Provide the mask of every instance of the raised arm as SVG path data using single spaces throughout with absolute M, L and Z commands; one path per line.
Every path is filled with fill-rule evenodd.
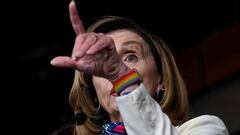
M 113 82 L 118 76 L 122 72 L 128 71 L 129 69 L 122 62 L 116 50 L 113 39 L 109 37 L 102 33 L 88 32 L 86 32 L 82 22 L 78 14 L 74 1 L 70 1 L 72 2 L 69 5 L 69 10 L 70 18 L 72 25 L 73 29 L 76 33 L 76 37 L 71 57 L 67 56 L 58 56 L 54 58 L 51 62 L 52 65 L 57 67 L 70 68 L 93 75 L 99 76 L 108 79 Z

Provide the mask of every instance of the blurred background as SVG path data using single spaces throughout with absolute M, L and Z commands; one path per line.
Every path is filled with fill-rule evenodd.
M 232 135 L 236 135 L 240 134 L 240 47 L 240 3 L 238 0 L 206 1 L 199 0 L 188 2 L 180 1 L 176 2 L 164 0 L 155 2 L 154 0 L 131 2 L 127 1 L 101 1 L 81 0 L 80 11 L 80 15 L 86 28 L 101 16 L 106 15 L 118 15 L 132 18 L 145 28 L 160 36 L 167 43 L 174 54 L 179 68 L 184 78 L 188 89 L 190 104 L 190 112 L 192 117 L 204 114 L 212 114 L 221 118 L 224 122 Z M 4 127 L 8 134 L 26 134 L 43 135 L 50 134 L 70 120 L 73 114 L 68 102 L 68 95 L 70 91 L 73 80 L 74 70 L 57 68 L 50 66 L 50 60 L 56 56 L 61 55 L 70 55 L 75 38 L 68 15 L 68 8 L 69 0 L 62 0 L 20 1 L 13 0 L 3 4 L 7 7 L 3 12 L 1 23 L 3 35 L 1 48 L 2 48 L 2 83 L 2 113 L 1 117 Z

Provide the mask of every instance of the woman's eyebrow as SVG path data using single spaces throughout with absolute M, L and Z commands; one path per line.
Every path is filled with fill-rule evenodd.
M 127 41 L 122 44 L 122 48 L 130 48 L 137 45 L 138 46 L 137 49 L 141 48 L 140 49 L 142 52 L 143 48 L 143 45 L 139 42 L 131 40 L 132 41 Z

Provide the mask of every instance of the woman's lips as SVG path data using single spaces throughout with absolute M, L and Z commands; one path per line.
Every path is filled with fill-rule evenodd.
M 119 95 L 115 92 L 111 92 L 110 96 L 111 95 L 117 97 Z

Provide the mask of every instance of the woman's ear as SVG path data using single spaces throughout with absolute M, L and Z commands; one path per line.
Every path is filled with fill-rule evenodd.
M 162 84 L 158 84 L 157 92 L 161 91 L 165 91 L 165 87 L 163 83 Z
M 159 102 L 160 102 L 163 96 L 165 91 L 165 87 L 163 83 L 161 82 L 163 81 L 159 81 L 157 89 L 155 96 L 155 99 Z
M 165 91 L 165 87 L 164 84 L 163 79 L 164 78 L 160 77 L 158 82 L 157 93 L 160 91 Z

